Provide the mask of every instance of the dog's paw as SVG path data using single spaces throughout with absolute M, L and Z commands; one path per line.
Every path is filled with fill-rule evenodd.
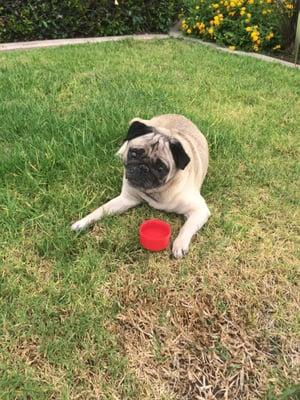
M 90 224 L 89 220 L 86 218 L 80 219 L 82 220 L 77 221 L 71 225 L 71 230 L 76 231 L 78 232 L 83 230 L 87 228 Z
M 187 242 L 181 238 L 177 237 L 173 243 L 172 252 L 172 253 L 175 258 L 181 258 L 187 254 L 189 249 L 189 242 Z

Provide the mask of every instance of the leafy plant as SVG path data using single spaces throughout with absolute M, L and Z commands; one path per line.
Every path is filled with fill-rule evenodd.
M 0 4 L 0 42 L 18 41 L 23 40 L 52 39 L 61 38 L 116 35 L 149 32 L 168 32 L 170 26 L 177 15 L 181 4 L 179 0 L 166 1 L 150 0 L 117 0 L 53 0 L 49 1 L 43 0 L 8 0 Z
M 207 40 L 214 41 L 221 45 L 227 46 L 233 50 L 238 49 L 257 52 L 262 51 L 273 51 L 278 50 L 283 47 L 282 19 L 290 19 L 294 12 L 295 6 L 292 0 L 219 0 L 186 0 L 184 9 L 181 15 L 182 21 L 181 26 L 183 31 L 188 35 L 198 36 Z

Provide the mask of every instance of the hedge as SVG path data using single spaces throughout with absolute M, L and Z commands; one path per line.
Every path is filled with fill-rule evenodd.
M 22 41 L 48 39 L 118 35 L 151 32 L 168 32 L 171 24 L 176 18 L 182 1 L 170 0 L 73 0 L 0 0 L 0 42 Z

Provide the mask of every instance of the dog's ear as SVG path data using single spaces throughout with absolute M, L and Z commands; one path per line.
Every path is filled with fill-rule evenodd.
M 128 130 L 126 138 L 125 137 L 124 141 L 128 141 L 143 135 L 148 134 L 153 132 L 153 128 L 149 126 L 148 126 L 143 123 L 139 121 L 135 121 L 133 122 L 132 122 Z
M 182 170 L 184 170 L 190 161 L 190 158 L 185 151 L 181 143 L 177 140 L 170 142 L 170 148 L 176 167 Z

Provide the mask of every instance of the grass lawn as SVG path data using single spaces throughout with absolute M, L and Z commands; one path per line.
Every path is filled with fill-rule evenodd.
M 299 169 L 300 72 L 283 66 L 221 53 L 195 44 L 172 40 L 147 42 L 126 42 L 60 47 L 62 48 L 0 54 L 0 233 L 1 334 L 0 347 L 0 400 L 27 399 L 121 399 L 153 400 L 194 399 L 254 400 L 264 398 L 272 399 L 299 381 Z M 178 216 L 162 214 L 143 205 L 121 216 L 106 218 L 86 233 L 77 235 L 69 229 L 69 224 L 119 193 L 121 185 L 122 165 L 114 155 L 122 141 L 129 119 L 138 116 L 147 118 L 164 113 L 180 113 L 192 119 L 207 136 L 211 155 L 209 173 L 202 192 L 213 214 L 209 222 L 193 241 L 189 255 L 183 260 L 173 260 L 168 252 L 151 254 L 138 247 L 137 232 L 140 222 L 147 217 L 162 217 L 172 223 L 174 237 L 183 221 Z

